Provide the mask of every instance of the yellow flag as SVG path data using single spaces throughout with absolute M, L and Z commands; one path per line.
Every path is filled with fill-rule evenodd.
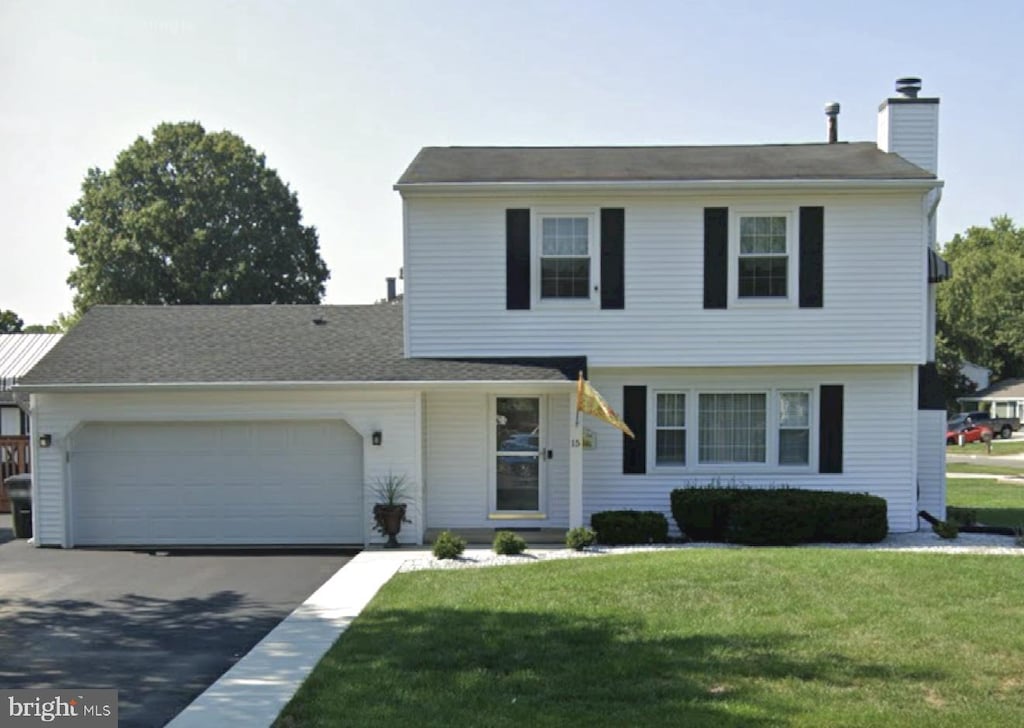
M 577 389 L 577 411 L 588 414 L 607 423 L 620 430 L 631 438 L 635 439 L 635 435 L 625 423 L 605 401 L 601 395 L 583 377 L 580 371 Z

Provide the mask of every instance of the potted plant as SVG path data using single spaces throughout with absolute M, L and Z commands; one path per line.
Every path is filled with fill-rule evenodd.
M 377 500 L 372 511 L 375 523 L 375 530 L 382 535 L 387 536 L 386 548 L 395 548 L 399 546 L 396 536 L 400 532 L 402 523 L 412 523 L 406 517 L 407 505 L 405 501 L 408 494 L 409 481 L 405 475 L 395 475 L 389 472 L 386 476 L 381 476 L 374 479 L 372 487 Z

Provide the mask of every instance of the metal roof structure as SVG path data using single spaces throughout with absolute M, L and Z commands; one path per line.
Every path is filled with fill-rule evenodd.
M 0 334 L 0 391 L 8 390 L 60 341 L 62 334 L 16 334 Z

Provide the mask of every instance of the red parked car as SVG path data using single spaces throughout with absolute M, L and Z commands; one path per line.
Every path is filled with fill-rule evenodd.
M 993 438 L 994 434 L 992 429 L 986 426 L 970 423 L 954 428 L 947 429 L 946 440 L 947 445 L 951 445 L 958 444 L 961 434 L 965 443 L 989 440 Z

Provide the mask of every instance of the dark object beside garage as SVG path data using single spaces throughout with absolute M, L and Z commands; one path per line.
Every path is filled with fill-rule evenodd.
M 14 537 L 27 539 L 32 537 L 31 478 L 31 474 L 17 474 L 4 479 L 4 486 L 11 504 Z

